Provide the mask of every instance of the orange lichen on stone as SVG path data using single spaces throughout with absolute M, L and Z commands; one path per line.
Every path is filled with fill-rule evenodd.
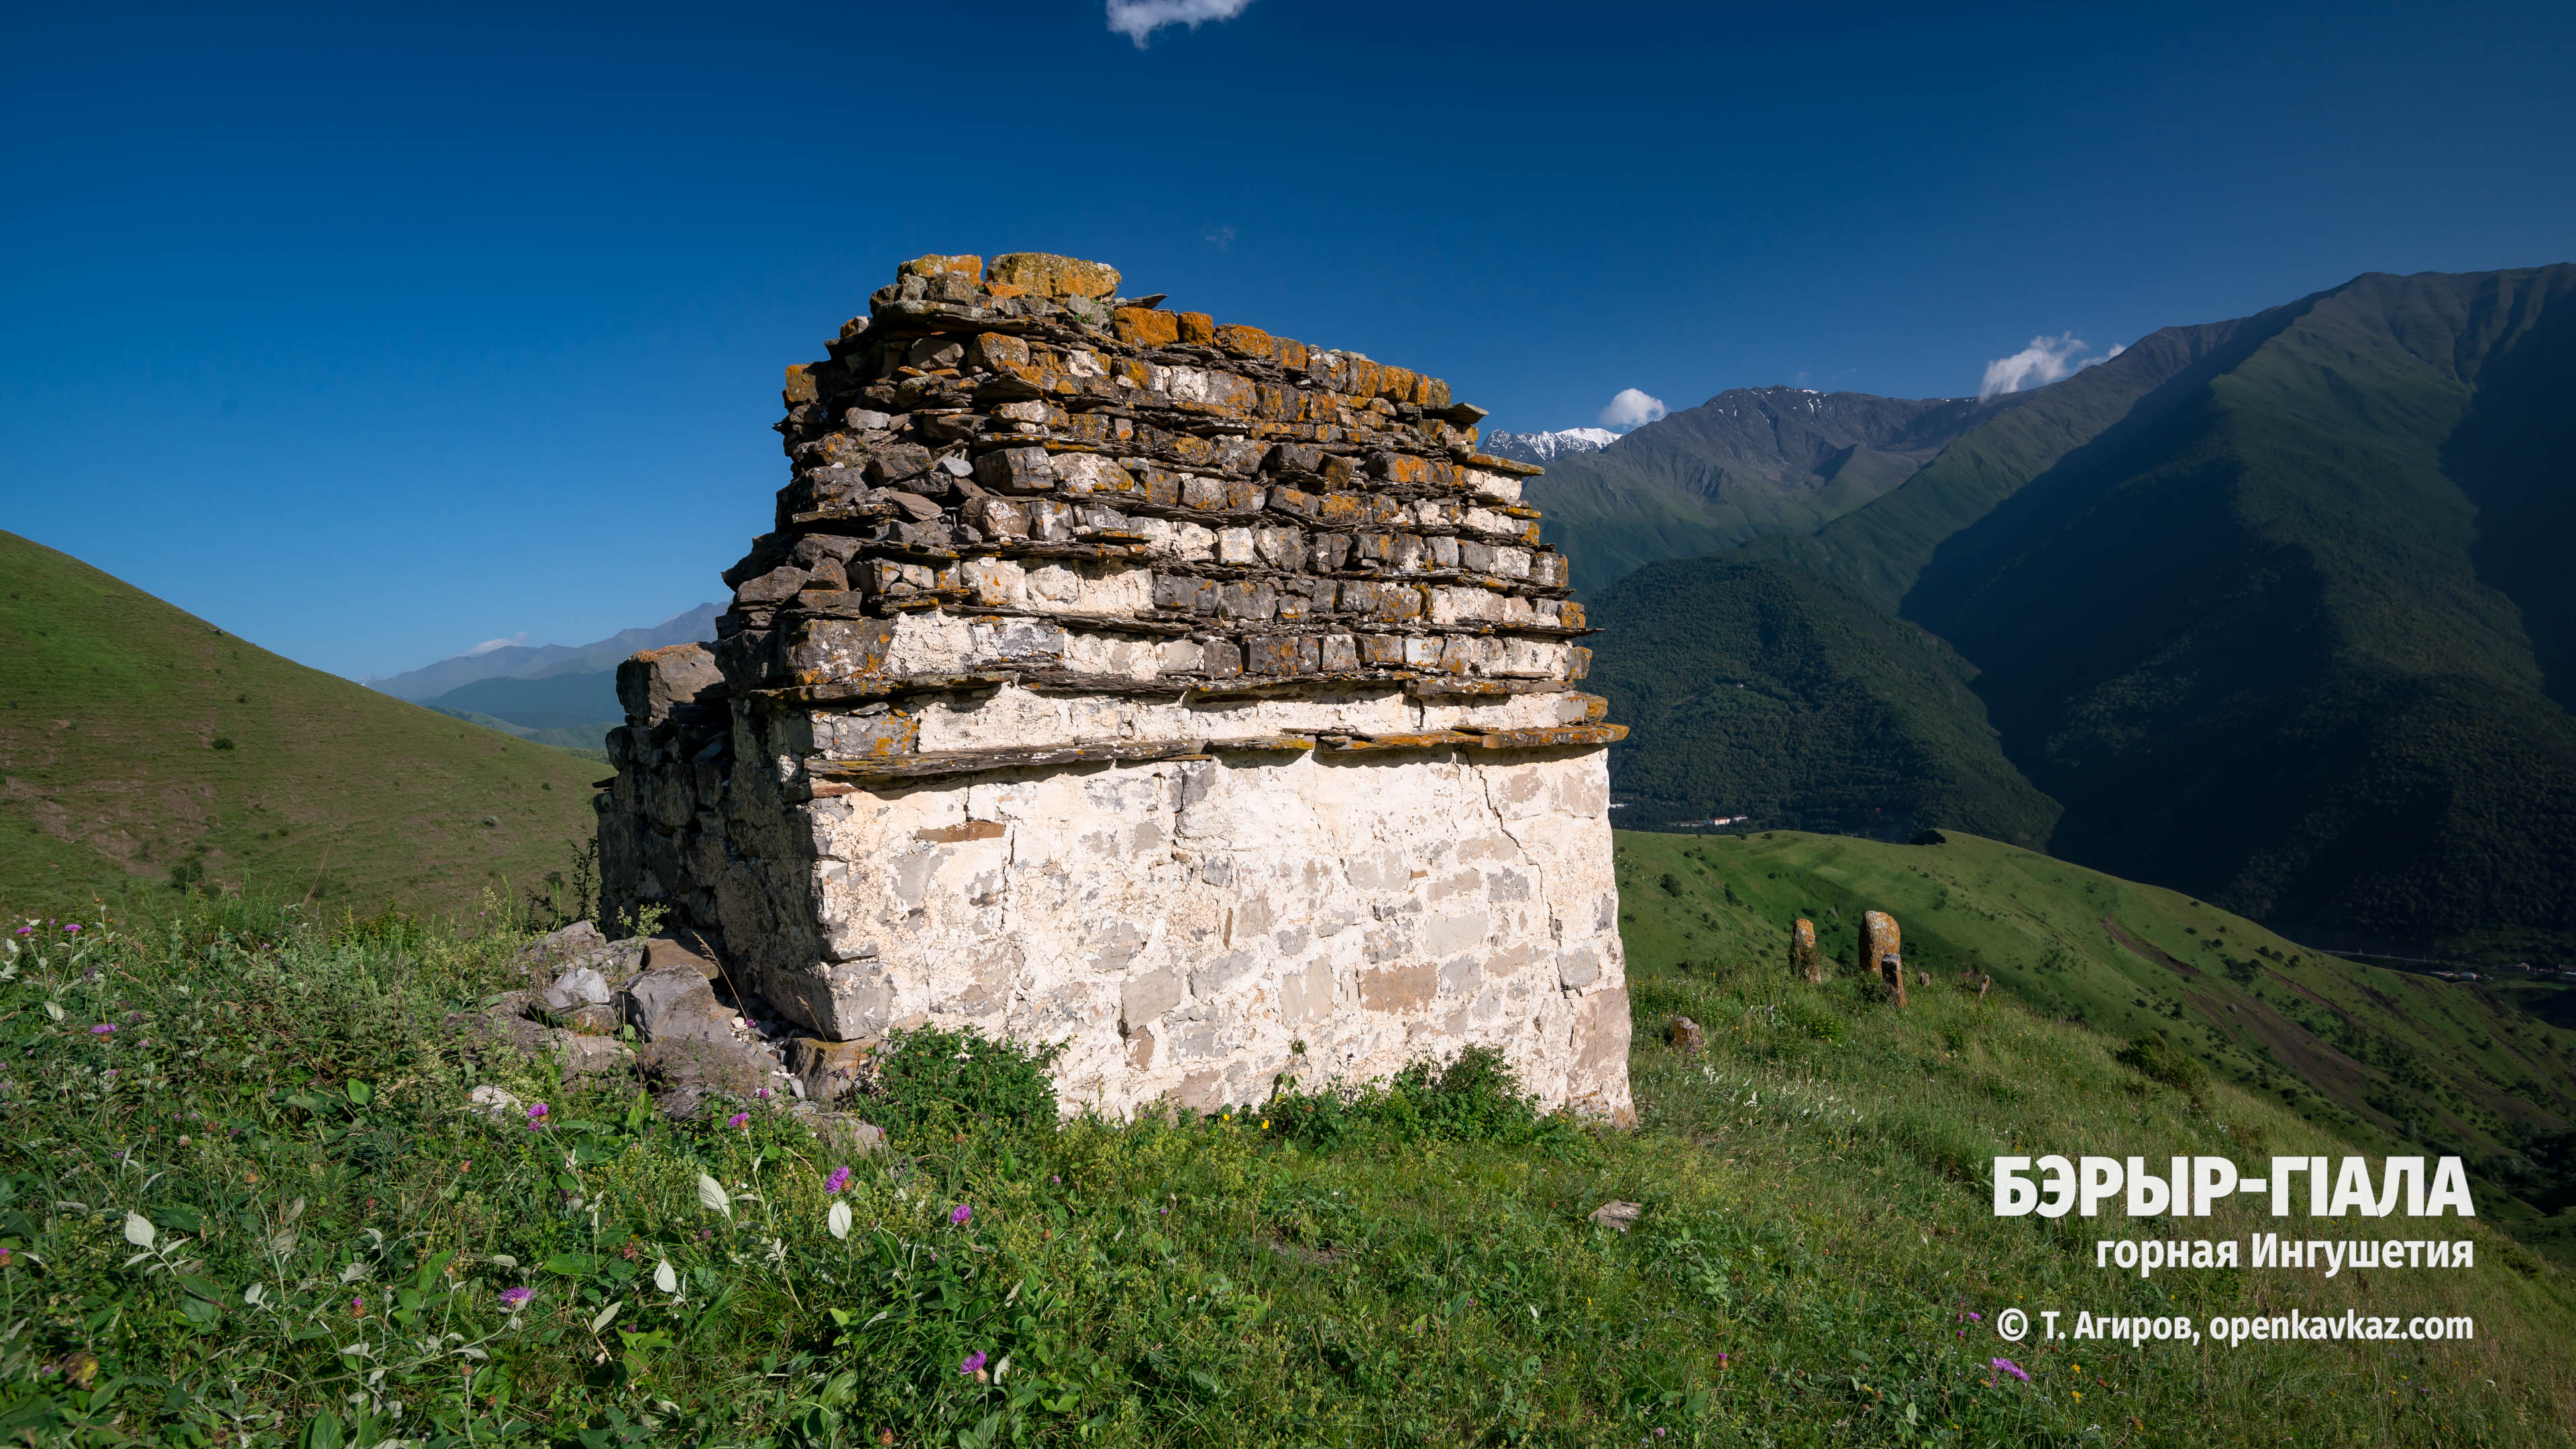
M 1277 353 L 1277 342 L 1263 329 L 1237 324 L 1224 324 L 1214 328 L 1215 343 L 1223 350 L 1235 356 L 1264 360 L 1271 360 Z
M 784 401 L 789 407 L 816 401 L 818 396 L 816 385 L 806 364 L 789 365 L 785 370 Z
M 1180 340 L 1180 326 L 1174 314 L 1141 307 L 1117 308 L 1112 314 L 1113 330 L 1121 343 L 1137 347 L 1156 347 L 1173 345 Z
M 898 267 L 898 275 L 929 277 L 956 275 L 965 277 L 970 281 L 981 283 L 984 270 L 983 258 L 975 255 L 926 255 L 903 263 Z
M 1045 253 L 1017 253 L 996 258 L 992 266 L 992 278 L 996 282 L 1025 289 L 1028 294 L 1052 298 L 1074 297 L 1104 299 L 1115 295 L 1120 281 L 1119 271 L 1104 264 Z
M 1210 314 L 1191 312 L 1175 314 L 1180 342 L 1198 345 L 1212 345 L 1215 339 L 1215 328 Z

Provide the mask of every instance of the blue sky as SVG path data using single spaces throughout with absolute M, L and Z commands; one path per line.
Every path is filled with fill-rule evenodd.
M 785 478 L 773 433 L 781 367 L 810 357 L 903 258 L 929 251 L 1053 250 L 1113 262 L 1137 292 L 1435 373 L 1514 429 L 1588 425 L 1626 387 L 1687 407 L 1726 387 L 1780 382 L 1911 396 L 1964 394 L 2036 336 L 2071 334 L 2099 352 L 2163 325 L 2241 315 L 2369 270 L 2468 270 L 2576 259 L 2576 8 L 2554 6 L 1838 6 L 1143 0 L 1235 16 L 1123 36 L 1097 1 L 851 4 L 827 7 L 382 9 L 280 5 L 229 11 L 11 5 L 0 16 L 0 526 L 66 550 L 289 657 L 351 676 L 405 669 L 497 636 L 578 643 L 712 599 Z

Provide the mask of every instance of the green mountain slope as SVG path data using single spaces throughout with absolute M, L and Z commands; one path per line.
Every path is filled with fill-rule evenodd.
M 2046 1015 L 2081 1022 L 2126 1042 L 2157 1034 L 2212 1076 L 2281 1102 L 2315 1125 L 2370 1153 L 2436 1150 L 2463 1156 L 2482 1172 L 2481 1209 L 2543 1248 L 2576 1261 L 2576 1216 L 2553 1217 L 2576 1176 L 2534 1185 L 2520 1159 L 2576 1121 L 2576 984 L 2464 983 L 2348 962 L 2308 951 L 2250 921 L 2173 891 L 2119 879 L 2016 847 L 1951 831 L 1942 845 L 1916 846 L 1784 832 L 1711 837 L 1625 832 L 1618 837 L 1621 907 L 1632 982 L 1723 977 L 1754 963 L 1785 963 L 1790 921 L 1808 915 L 1839 972 L 1853 972 L 1861 912 L 1881 908 L 1898 918 L 1908 965 L 1933 976 L 1933 994 L 1957 994 L 1959 973 L 1975 973 Z M 2541 1201 L 2510 1197 L 2508 1182 Z
M 2536 368 L 2520 351 L 2542 318 L 2576 309 L 2576 266 L 2471 277 L 2366 277 L 2311 302 L 2233 366 L 2158 418 L 2105 433 L 1941 546 L 1904 596 L 1901 610 L 1982 667 L 1978 686 L 2015 762 L 2068 809 L 2054 848 L 2121 874 L 2169 882 L 2314 938 L 2509 950 L 2576 949 L 2576 721 L 2550 699 L 2517 599 L 2481 576 L 2479 504 L 2443 467 L 2443 449 L 2471 412 L 2486 365 L 2509 358 L 2527 379 Z M 2575 461 L 2562 453 L 2522 484 L 2528 512 L 2567 496 Z M 2556 585 L 2525 566 L 2504 574 L 2533 585 L 2544 618 Z M 2553 370 L 2560 404 L 2576 389 L 2561 346 Z M 2544 418 L 2567 411 L 2534 396 Z
M 1802 636 L 1843 654 L 1798 669 L 1867 679 L 1887 672 L 1878 632 L 1850 623 L 1856 597 L 1954 647 L 2020 781 L 2065 808 L 2051 835 L 1996 826 L 2015 780 L 1986 762 L 1982 802 L 1960 797 L 1955 755 L 1897 754 L 1898 780 L 1867 780 L 1874 796 L 1939 798 L 1950 822 L 2030 841 L 2107 870 L 2191 891 L 2323 945 L 2576 956 L 2576 723 L 2565 710 L 2576 653 L 2576 586 L 2560 563 L 2576 523 L 2576 266 L 2471 275 L 2371 276 L 2240 322 L 2164 330 L 2111 362 L 2030 394 L 1966 433 L 1901 487 L 1803 537 L 1759 539 L 1725 559 L 1803 568 L 1843 591 L 1789 596 L 1822 612 Z M 1675 751 L 1654 778 L 1729 778 L 1750 768 L 1723 735 L 1659 736 L 1650 710 L 1628 760 Z M 1806 725 L 1827 740 L 1874 737 L 1886 707 L 1852 697 Z M 1776 819 L 1848 818 L 1843 799 L 1794 774 Z M 1975 736 L 1946 690 L 1913 685 L 1915 707 L 1953 719 L 1952 740 Z M 1598 658 L 1615 659 L 1632 616 L 1609 609 Z
M 1632 432 L 1600 451 L 1558 454 L 1527 487 L 1528 497 L 1544 511 L 1543 536 L 1569 555 L 1577 588 L 1596 593 L 1647 562 L 1713 553 L 1770 533 L 1804 533 L 1895 488 L 1995 408 L 1964 399 L 1908 400 L 1786 387 L 1733 389 Z
M 2047 840 L 2060 811 L 2008 762 L 1970 684 L 1975 671 L 1923 629 L 1879 613 L 1817 575 L 1776 562 L 1679 560 L 1649 564 L 1602 592 L 1591 610 L 1603 632 L 1591 679 L 1633 733 L 1612 754 L 1614 787 L 1639 826 L 1749 813 L 1760 826 L 1908 835 L 1922 822 L 1950 825 L 2035 845 Z
M 486 886 L 527 887 L 566 862 L 568 842 L 592 835 L 591 762 L 446 718 L 260 650 L 61 553 L 0 531 L 0 888 L 0 908 L 75 910 L 91 899 L 165 898 L 173 883 L 280 893 L 370 912 L 389 902 L 421 910 L 470 911 Z

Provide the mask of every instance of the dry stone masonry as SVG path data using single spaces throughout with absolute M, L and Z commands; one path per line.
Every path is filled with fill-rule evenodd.
M 1200 1108 L 1259 1100 L 1277 1077 L 1363 1079 L 1480 1043 L 1498 1049 L 1545 1102 L 1627 1119 L 1629 1017 L 1611 862 L 1603 700 L 1583 692 L 1585 616 L 1520 489 L 1536 468 L 1476 451 L 1478 411 L 1433 377 L 1118 294 L 1119 273 L 1097 263 L 1028 254 L 918 258 L 811 364 L 788 368 L 782 431 L 792 468 L 771 528 L 725 576 L 735 595 L 716 642 L 641 653 L 619 670 L 628 723 L 609 739 L 618 776 L 598 803 L 608 907 L 713 937 L 757 1015 L 792 1018 L 807 1081 L 850 1076 L 853 1046 L 908 1024 L 962 1025 L 1066 1046 L 1055 1067 L 1066 1106 L 1123 1114 L 1169 1099 Z

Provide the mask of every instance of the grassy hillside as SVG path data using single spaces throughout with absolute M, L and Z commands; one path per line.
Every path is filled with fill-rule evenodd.
M 371 911 L 391 902 L 422 910 L 470 911 L 486 886 L 530 885 L 567 862 L 567 841 L 591 836 L 594 763 L 438 715 L 267 653 L 52 549 L 0 532 L 0 908 L 85 910 L 90 899 L 168 898 L 173 886 L 250 890 Z
M 2576 1296 L 2565 1273 L 2471 1222 L 2441 1228 L 2480 1241 L 2479 1267 L 2460 1273 L 2166 1271 L 2149 1280 L 2094 1268 L 2094 1239 L 2166 1232 L 2159 1220 L 1993 1217 L 1987 1163 L 2000 1152 L 2336 1153 L 2342 1141 L 2229 1081 L 2180 1091 L 2115 1060 L 2116 1040 L 1991 999 L 1932 990 L 1900 1016 L 1851 977 L 1810 988 L 1763 955 L 1664 970 L 1651 937 L 1669 914 L 1635 891 L 1638 1130 L 1608 1131 L 1534 1118 L 1471 1071 L 1356 1100 L 1294 1095 L 1237 1113 L 1117 1126 L 1011 1111 L 1027 1080 L 1016 1053 L 928 1036 L 902 1049 L 898 1085 L 861 1108 L 892 1128 L 893 1152 L 867 1157 L 771 1100 L 660 1122 L 623 1087 L 568 1089 L 545 1064 L 472 1049 L 441 1022 L 503 983 L 510 940 L 336 938 L 245 915 L 31 960 L 0 982 L 0 1019 L 27 1070 L 3 1083 L 18 1129 L 0 1140 L 0 1229 L 15 1330 L 0 1350 L 0 1424 L 48 1442 L 461 1443 L 1310 1445 L 2549 1444 L 2576 1410 Z M 2474 1314 L 2477 1337 L 2460 1343 L 2004 1343 L 1992 1330 L 2007 1306 L 2114 1314 Z M 1690 872 L 1677 852 L 1756 846 L 1623 836 L 1627 867 Z M 2236 1237 L 2279 1225 L 2244 1200 L 2179 1235 Z M 460 1109 L 478 1082 L 548 1106 L 488 1119 Z M 1704 1025 L 1708 1049 L 1685 1058 L 1662 1032 L 1681 1013 Z M 2380 1236 L 2378 1223 L 2300 1219 L 2318 1236 Z M 1590 1217 L 1612 1200 L 1640 1209 L 1624 1234 Z M 113 956 L 132 972 L 92 980 L 88 963 Z
M 1623 929 L 1636 979 L 1722 977 L 1752 962 L 1785 962 L 1789 922 L 1803 914 L 1816 921 L 1826 954 L 1850 965 L 1863 910 L 1884 909 L 1899 919 L 1908 964 L 1934 975 L 1936 997 L 1954 996 L 1959 972 L 1976 972 L 2044 1016 L 2086 1024 L 2120 1044 L 2156 1033 L 2221 1081 L 2295 1111 L 2303 1120 L 2368 1152 L 2433 1151 L 2462 1155 L 2482 1170 L 2481 1209 L 2556 1251 L 2576 1219 L 2540 1224 L 2554 1203 L 2512 1200 L 2503 1185 L 2525 1171 L 2517 1161 L 2576 1122 L 2576 985 L 2466 984 L 2316 955 L 2243 919 L 2170 890 L 2128 882 L 2009 845 L 1950 831 L 1945 844 L 1918 846 L 1784 832 L 1746 836 L 1625 833 L 1618 838 Z
M 2047 839 L 2060 812 L 2007 761 L 1971 684 L 1975 673 L 1951 649 L 1916 626 L 1884 616 L 1820 577 L 1783 564 L 1678 560 L 1650 564 L 1601 593 L 1591 613 L 1600 635 L 1591 680 L 1633 732 L 1612 754 L 1612 784 L 1638 826 L 1749 813 L 1761 826 L 1903 836 L 1925 823 L 1951 825 L 2035 845 Z

